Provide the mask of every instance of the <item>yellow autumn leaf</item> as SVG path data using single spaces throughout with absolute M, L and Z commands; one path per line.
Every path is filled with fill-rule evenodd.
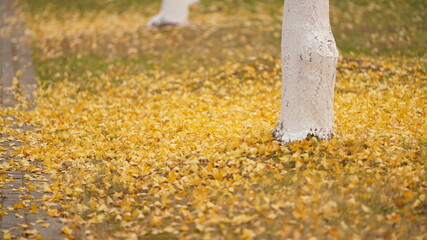
M 37 207 L 33 202 L 30 207 L 30 213 L 35 214 L 39 213 L 38 212 Z
M 405 200 L 410 201 L 416 196 L 416 193 L 412 191 L 407 191 L 403 193 L 403 198 L 404 196 Z
M 243 215 L 240 215 L 233 217 L 232 222 L 232 224 L 237 225 L 249 223 L 251 221 L 255 218 L 255 216 L 251 216 L 242 214 Z
M 150 221 L 150 224 L 153 226 L 161 226 L 163 223 L 162 219 L 160 218 L 161 217 L 153 216 Z
M 18 203 L 13 205 L 13 208 L 17 209 L 21 209 L 25 207 L 24 206 L 22 200 Z
M 50 224 L 48 223 L 41 223 L 40 225 L 45 228 L 49 228 Z
M 11 234 L 8 230 L 4 230 L 3 233 L 3 239 L 6 240 L 10 240 L 14 238 L 13 234 L 12 236 Z
M 65 226 L 61 228 L 61 232 L 65 234 L 66 235 L 72 235 L 73 231 L 67 226 L 65 224 Z
M 60 215 L 59 211 L 57 210 L 59 209 L 53 208 L 52 209 L 48 209 L 47 212 L 48 215 L 52 217 L 59 217 Z
M 242 239 L 254 239 L 256 237 L 256 233 L 253 230 L 249 229 L 243 229 L 242 234 Z

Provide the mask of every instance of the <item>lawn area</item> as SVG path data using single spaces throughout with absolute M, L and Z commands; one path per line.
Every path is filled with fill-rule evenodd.
M 61 216 L 67 224 L 63 232 L 71 239 L 408 239 L 427 239 L 427 113 L 426 2 L 417 0 L 373 1 L 361 0 L 331 1 L 331 19 L 340 54 L 335 99 L 335 137 L 329 141 L 319 141 L 314 138 L 282 146 L 271 138 L 271 132 L 279 117 L 281 86 L 280 44 L 283 1 L 228 0 L 224 1 L 203 0 L 191 8 L 190 24 L 181 28 L 145 29 L 144 25 L 158 10 L 161 1 L 147 0 L 108 1 L 104 0 L 21 0 L 28 25 L 40 86 L 37 109 L 26 112 L 16 109 L 1 109 L 1 115 L 15 115 L 22 123 L 38 126 L 35 130 L 15 132 L 6 125 L 1 130 L 27 143 L 15 149 L 22 161 L 13 163 L 25 170 L 52 173 L 52 185 L 42 185 L 43 191 L 54 193 L 43 200 L 61 204 L 60 213 L 52 210 L 50 214 Z M 34 169 L 33 160 L 42 160 L 43 167 Z

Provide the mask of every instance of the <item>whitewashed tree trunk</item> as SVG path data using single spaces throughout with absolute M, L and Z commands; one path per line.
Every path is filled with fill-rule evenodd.
M 197 0 L 162 0 L 161 8 L 159 13 L 151 19 L 147 25 L 147 27 L 158 27 L 170 25 L 177 26 L 185 24 L 187 22 L 189 14 L 189 5 L 199 1 Z
M 333 100 L 338 52 L 329 21 L 329 0 L 285 0 L 282 35 L 282 63 L 283 83 L 280 118 L 277 126 L 273 132 L 274 137 L 278 140 L 285 143 L 302 140 L 311 135 L 326 139 L 332 138 L 334 132 L 333 125 Z

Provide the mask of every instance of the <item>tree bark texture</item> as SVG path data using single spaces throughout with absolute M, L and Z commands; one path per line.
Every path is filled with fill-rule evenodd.
M 147 27 L 156 27 L 169 26 L 167 25 L 174 26 L 179 26 L 184 24 L 187 22 L 189 14 L 189 5 L 198 1 L 199 0 L 162 0 L 161 8 L 159 13 L 151 19 L 147 25 Z
M 273 132 L 274 137 L 278 140 L 285 143 L 302 140 L 311 135 L 326 139 L 332 138 L 334 132 L 333 123 L 333 101 L 337 61 L 339 55 L 331 29 L 329 18 L 329 0 L 285 0 L 282 35 L 282 65 L 283 83 L 280 118 L 277 126 Z

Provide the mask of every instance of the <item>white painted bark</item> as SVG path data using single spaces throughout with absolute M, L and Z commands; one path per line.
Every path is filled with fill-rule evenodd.
M 336 72 L 336 67 L 339 53 L 332 33 L 329 18 L 329 0 L 285 0 L 282 35 L 282 63 L 283 83 L 280 118 L 277 126 L 273 133 L 274 137 L 278 140 L 285 143 L 302 140 L 311 134 L 325 140 L 330 138 L 334 135 L 333 120 L 333 100 Z
M 189 14 L 189 6 L 194 3 L 199 1 L 197 0 L 162 0 L 161 8 L 159 13 L 151 19 L 147 25 L 147 27 L 158 27 L 170 25 L 177 26 L 183 25 L 187 22 Z

